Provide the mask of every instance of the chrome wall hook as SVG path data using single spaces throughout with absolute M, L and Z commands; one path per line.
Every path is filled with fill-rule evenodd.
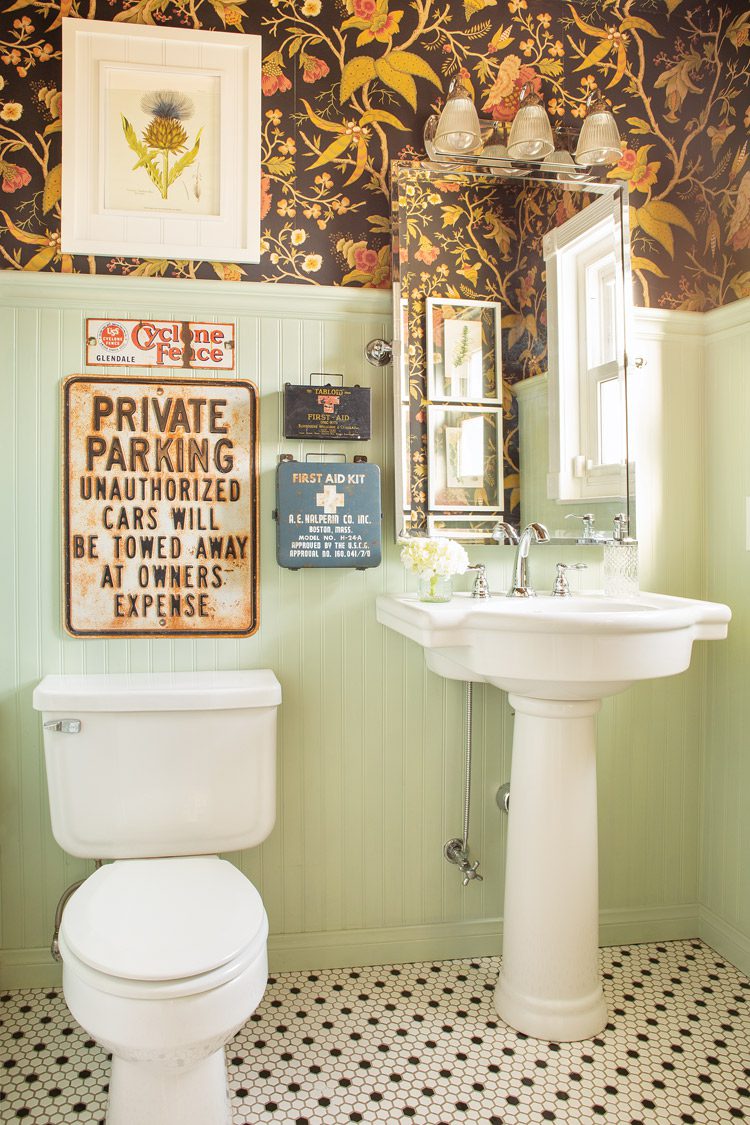
M 368 362 L 374 366 L 379 367 L 383 367 L 389 365 L 393 359 L 393 348 L 391 342 L 380 338 L 376 338 L 368 342 L 365 347 L 365 356 Z

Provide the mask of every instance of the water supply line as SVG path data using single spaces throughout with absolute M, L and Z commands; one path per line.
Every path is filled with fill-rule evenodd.
M 467 680 L 464 684 L 464 730 L 465 752 L 464 789 L 463 838 L 454 838 L 446 842 L 443 851 L 445 858 L 450 862 L 458 866 L 463 876 L 462 885 L 466 886 L 473 880 L 483 881 L 483 876 L 478 873 L 479 859 L 472 864 L 469 857 L 469 835 L 472 761 L 472 725 L 473 683 Z

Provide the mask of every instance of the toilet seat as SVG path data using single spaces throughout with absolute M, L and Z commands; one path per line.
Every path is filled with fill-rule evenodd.
M 97 870 L 71 898 L 64 911 L 59 942 L 64 960 L 103 991 L 155 999 L 204 991 L 233 979 L 265 950 L 268 926 L 263 903 L 255 887 L 231 864 L 212 855 L 163 859 L 118 860 Z

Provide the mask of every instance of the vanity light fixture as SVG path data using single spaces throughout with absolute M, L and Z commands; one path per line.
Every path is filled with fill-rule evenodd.
M 559 124 L 554 127 L 554 138 L 555 148 L 553 152 L 547 155 L 542 163 L 543 168 L 554 165 L 553 173 L 558 181 L 582 181 L 589 178 L 590 172 L 576 163 L 570 150 L 572 142 L 573 133 L 570 127 Z
M 508 156 L 512 159 L 531 160 L 541 160 L 554 151 L 554 143 L 550 121 L 540 96 L 534 89 L 532 83 L 526 82 L 522 88 L 520 94 L 520 105 L 512 124 L 508 142 Z
M 471 95 L 461 77 L 453 79 L 443 111 L 428 118 L 424 130 L 425 150 L 429 161 L 444 168 L 460 164 L 464 171 L 477 167 L 501 177 L 520 178 L 535 170 L 546 178 L 564 182 L 590 180 L 594 168 L 617 163 L 621 155 L 620 137 L 610 104 L 596 87 L 585 100 L 587 112 L 576 143 L 576 129 L 558 122 L 553 130 L 541 97 L 531 82 L 526 82 L 520 92 L 520 104 L 508 135 L 506 123 L 479 120 Z
M 434 147 L 438 153 L 461 155 L 472 153 L 480 147 L 482 142 L 478 115 L 470 92 L 459 76 L 452 80 L 446 101 L 438 121 L 434 139 Z
M 510 162 L 507 144 L 508 138 L 506 124 L 495 121 L 490 135 L 481 151 L 478 162 L 480 167 L 497 176 L 512 178 L 519 178 L 528 174 L 528 169 L 523 167 L 514 167 Z
M 580 164 L 593 165 L 601 165 L 617 163 L 621 155 L 621 143 L 618 129 L 609 104 L 598 88 L 594 88 L 586 101 L 587 113 L 581 130 L 575 155 L 576 162 Z
M 423 139 L 425 150 L 429 160 L 435 162 L 437 158 L 435 147 L 435 136 L 440 118 L 438 114 L 431 114 L 425 123 L 423 133 Z

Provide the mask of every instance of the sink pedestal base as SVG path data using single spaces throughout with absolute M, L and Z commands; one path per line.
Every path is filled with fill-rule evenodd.
M 508 701 L 516 711 L 511 772 L 511 792 L 507 844 L 502 967 L 495 993 L 496 1009 L 503 1020 L 515 1029 L 535 1038 L 565 1042 L 591 1038 L 605 1027 L 607 1016 L 599 975 L 596 756 L 595 717 L 601 705 L 599 700 L 561 701 L 534 699 L 511 694 Z

